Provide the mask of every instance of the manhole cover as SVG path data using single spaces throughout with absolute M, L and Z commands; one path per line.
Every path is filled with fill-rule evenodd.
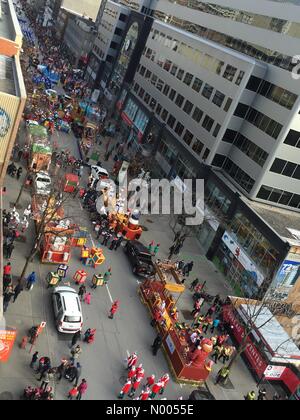
M 5 401 L 9 400 L 13 400 L 14 398 L 13 399 L 13 394 L 9 392 L 4 392 L 0 394 L 0 400 L 4 401 L 7 400 Z
M 123 375 L 119 378 L 119 382 L 123 385 L 125 384 L 127 380 L 127 376 Z

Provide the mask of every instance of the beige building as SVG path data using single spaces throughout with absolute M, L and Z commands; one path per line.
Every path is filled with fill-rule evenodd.
M 12 0 L 4 1 L 0 0 L 0 189 L 1 193 L 0 198 L 0 216 L 2 221 L 2 192 L 4 179 L 22 116 L 26 100 L 26 93 L 19 57 L 22 45 L 22 34 L 14 8 Z M 2 250 L 3 248 L 3 242 L 2 223 L 0 223 L 0 244 Z M 3 260 L 2 251 L 0 254 L 0 276 L 2 279 Z M 2 280 L 0 283 L 0 295 L 2 299 Z M 2 317 L 2 301 L 0 307 L 0 321 Z
M 63 0 L 62 5 L 63 8 L 77 13 L 81 15 L 92 18 L 93 21 L 95 21 L 101 4 L 102 0 L 83 0 L 79 1 L 69 0 Z

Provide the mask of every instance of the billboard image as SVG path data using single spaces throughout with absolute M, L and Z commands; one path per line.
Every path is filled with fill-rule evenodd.
M 8 361 L 14 345 L 14 343 L 16 339 L 17 331 L 14 329 L 7 329 L 3 330 L 0 330 L 0 362 L 4 363 Z

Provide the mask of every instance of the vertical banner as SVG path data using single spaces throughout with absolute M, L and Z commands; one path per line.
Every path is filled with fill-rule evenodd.
M 5 330 L 0 330 L 0 362 L 6 363 L 9 359 L 11 353 L 16 339 L 17 333 L 16 329 L 7 329 Z

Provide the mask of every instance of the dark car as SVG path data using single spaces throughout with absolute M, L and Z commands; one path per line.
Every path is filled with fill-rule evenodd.
M 155 273 L 155 268 L 152 259 L 152 255 L 144 245 L 136 240 L 128 241 L 124 249 L 132 265 L 133 269 L 133 273 L 142 277 L 148 278 L 153 276 Z
M 197 401 L 211 401 L 216 400 L 214 396 L 212 395 L 208 389 L 204 388 L 200 388 L 193 391 L 192 392 L 189 397 L 188 400 Z

